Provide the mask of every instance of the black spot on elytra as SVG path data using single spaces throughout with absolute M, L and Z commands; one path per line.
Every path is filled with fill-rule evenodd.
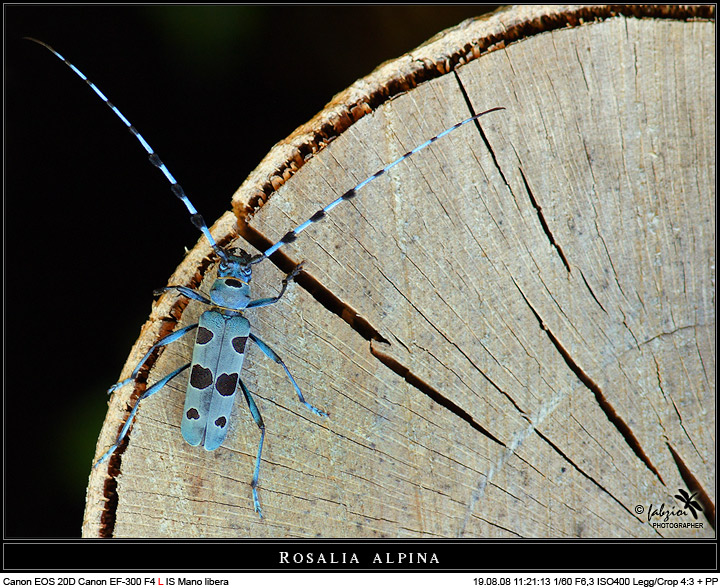
M 226 397 L 231 396 L 235 393 L 239 376 L 238 373 L 227 374 L 223 372 L 217 379 L 215 386 L 217 390 L 221 395 Z
M 204 389 L 211 385 L 213 381 L 213 375 L 211 369 L 195 364 L 193 366 L 190 378 L 190 384 L 197 389 Z
M 222 416 L 215 420 L 215 425 L 220 428 L 224 428 L 225 427 L 227 423 L 227 419 L 226 418 Z
M 236 337 L 232 339 L 231 343 L 235 351 L 240 354 L 243 354 L 246 345 L 247 337 Z
M 203 345 L 207 343 L 213 339 L 214 335 L 210 330 L 204 327 L 199 327 L 196 338 L 196 343 Z
M 230 278 L 232 279 L 226 279 L 225 282 L 226 285 L 233 288 L 240 288 L 244 285 L 241 281 L 234 279 Z
M 186 413 L 186 417 L 191 420 L 195 420 L 199 419 L 200 416 L 198 410 L 195 408 L 190 408 Z

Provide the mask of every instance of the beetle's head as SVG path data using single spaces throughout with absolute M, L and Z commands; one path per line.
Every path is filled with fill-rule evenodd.
M 252 265 L 260 260 L 263 256 L 252 256 L 241 248 L 229 248 L 223 250 L 217 273 L 217 277 L 210 290 L 210 297 L 213 303 L 225 308 L 240 310 L 244 309 L 250 300 L 250 283 L 252 276 Z

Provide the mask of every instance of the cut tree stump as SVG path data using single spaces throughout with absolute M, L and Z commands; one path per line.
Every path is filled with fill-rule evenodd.
M 383 175 L 254 271 L 253 294 L 271 296 L 293 264 L 306 259 L 305 269 L 279 305 L 247 313 L 255 332 L 283 357 L 309 401 L 331 415 L 317 418 L 300 404 L 283 370 L 251 346 L 241 376 L 256 398 L 267 427 L 259 490 L 265 519 L 254 513 L 250 485 L 260 432 L 240 399 L 223 447 L 211 453 L 185 444 L 180 434 L 186 376 L 142 404 L 126 445 L 91 474 L 83 532 L 85 537 L 714 537 L 715 468 L 714 217 L 715 187 L 715 28 L 713 7 L 524 7 L 463 23 L 380 68 L 339 95 L 319 115 L 274 148 L 233 197 L 233 208 L 211 230 L 221 244 L 262 250 L 321 207 L 402 154 L 469 115 L 497 106 L 506 108 L 462 127 Z M 123 379 L 147 349 L 165 333 L 196 320 L 205 307 L 172 294 L 160 297 L 122 373 Z M 654 528 L 641 508 L 677 504 L 678 489 L 699 493 L 701 529 Z M 202 238 L 168 282 L 207 289 L 214 276 L 216 259 Z M 115 393 L 96 449 L 99 457 L 109 446 L 145 383 Z M 150 383 L 190 359 L 192 341 L 174 343 L 151 360 Z

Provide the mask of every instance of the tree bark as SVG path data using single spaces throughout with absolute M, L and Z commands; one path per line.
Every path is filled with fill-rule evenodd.
M 474 113 L 500 106 L 505 108 L 458 129 L 376 179 L 267 261 L 254 267 L 253 296 L 273 296 L 285 272 L 304 259 L 306 268 L 279 304 L 247 313 L 254 332 L 283 358 L 309 402 L 331 415 L 322 419 L 301 406 L 283 369 L 250 345 L 241 377 L 255 397 L 268 429 L 258 487 L 265 519 L 254 513 L 250 485 L 260 432 L 240 400 L 225 443 L 213 453 L 186 445 L 179 432 L 187 378 L 182 376 L 142 404 L 126 445 L 91 474 L 83 535 L 93 537 L 713 537 L 715 493 L 715 349 L 714 336 L 715 36 L 713 7 L 516 7 L 459 25 L 358 81 L 269 154 L 233 197 L 233 208 L 211 229 L 221 243 L 261 251 L 328 203 L 399 156 Z M 123 378 L 159 336 L 196 321 L 204 305 L 170 294 L 160 298 L 128 360 Z M 648 506 L 677 505 L 678 488 L 697 493 L 702 529 L 657 528 L 648 523 Z M 202 238 L 168 283 L 208 289 L 214 277 L 216 259 Z M 146 374 L 113 396 L 96 455 L 107 450 L 145 383 Z M 150 360 L 149 383 L 190 360 L 192 340 L 173 343 Z

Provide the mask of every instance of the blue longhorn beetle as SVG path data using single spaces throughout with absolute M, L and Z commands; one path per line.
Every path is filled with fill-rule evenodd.
M 149 155 L 150 162 L 160 169 L 170 183 L 173 194 L 181 200 L 190 213 L 191 222 L 207 239 L 219 260 L 218 275 L 207 296 L 186 286 L 169 286 L 155 290 L 154 295 L 173 290 L 188 298 L 209 306 L 197 323 L 179 329 L 157 341 L 143 357 L 128 378 L 117 383 L 108 390 L 109 394 L 134 380 L 145 363 L 154 351 L 176 341 L 190 331 L 197 329 L 191 362 L 181 366 L 147 388 L 132 408 L 114 443 L 95 463 L 94 468 L 108 459 L 127 435 L 141 402 L 159 391 L 171 380 L 190 367 L 190 372 L 181 427 L 182 436 L 192 446 L 203 445 L 208 452 L 217 449 L 226 437 L 235 394 L 239 385 L 261 434 L 251 486 L 255 511 L 263 518 L 258 495 L 259 471 L 265 432 L 263 420 L 251 394 L 240 377 L 247 340 L 252 340 L 263 353 L 282 367 L 290 380 L 301 403 L 319 417 L 328 417 L 327 413 L 316 408 L 306 401 L 298 385 L 282 359 L 252 331 L 243 311 L 273 305 L 283 297 L 289 283 L 303 270 L 301 262 L 282 280 L 282 288 L 277 296 L 252 300 L 250 290 L 252 266 L 266 259 L 284 245 L 293 242 L 302 231 L 321 219 L 338 204 L 351 199 L 365 186 L 395 166 L 454 130 L 487 114 L 505 108 L 495 107 L 461 121 L 416 147 L 350 189 L 288 233 L 263 253 L 252 255 L 239 248 L 218 246 L 203 219 L 183 190 L 152 148 L 130 122 L 82 72 L 49 45 L 36 39 L 26 38 L 48 49 L 82 79 L 128 128 Z

